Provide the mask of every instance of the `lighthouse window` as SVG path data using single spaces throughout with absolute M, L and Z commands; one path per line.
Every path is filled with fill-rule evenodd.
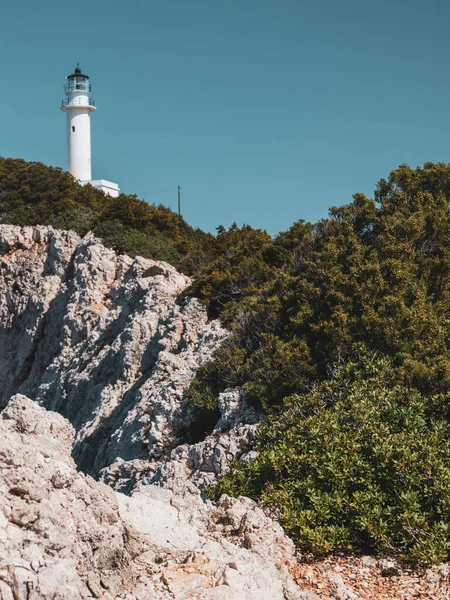
M 72 132 L 75 132 L 75 126 L 72 126 Z

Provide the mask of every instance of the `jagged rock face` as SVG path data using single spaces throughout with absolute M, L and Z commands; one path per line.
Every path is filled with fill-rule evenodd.
M 0 226 L 0 407 L 5 407 L 0 418 L 0 600 L 69 600 L 96 598 L 107 600 L 296 600 L 309 597 L 294 584 L 287 569 L 294 559 L 294 546 L 281 529 L 249 499 L 223 497 L 217 505 L 201 499 L 200 489 L 227 470 L 233 457 L 251 460 L 256 426 L 263 416 L 247 405 L 241 389 L 229 389 L 219 396 L 220 418 L 212 431 L 205 431 L 202 441 L 188 445 L 184 436 L 197 423 L 184 395 L 195 373 L 227 335 L 217 321 L 208 323 L 205 308 L 194 299 L 179 307 L 175 300 L 190 280 L 165 263 L 116 255 L 90 236 L 80 239 L 76 234 L 43 227 Z M 73 457 L 82 471 L 101 477 L 109 486 L 77 471 Z M 163 272 L 155 275 L 155 265 Z
M 110 475 L 114 465 L 102 472 L 103 480 L 116 489 L 120 489 L 121 485 L 137 480 L 144 484 L 152 484 L 172 490 L 175 494 L 181 494 L 188 490 L 191 494 L 198 494 L 208 485 L 212 483 L 220 476 L 228 472 L 234 459 L 238 459 L 244 462 L 254 459 L 256 455 L 255 448 L 257 424 L 265 418 L 253 408 L 248 405 L 243 390 L 239 388 L 232 388 L 219 395 L 218 404 L 221 416 L 211 434 L 201 441 L 195 444 L 182 444 L 173 449 L 168 458 L 157 468 L 155 464 L 150 472 L 144 472 L 142 477 L 139 473 L 139 468 L 136 469 L 137 473 L 132 477 L 113 480 Z
M 118 491 L 128 493 L 139 484 L 154 485 L 172 490 L 175 494 L 183 494 L 187 491 L 192 494 L 197 495 L 208 485 L 212 483 L 220 476 L 228 472 L 234 459 L 245 461 L 254 459 L 256 454 L 254 449 L 256 438 L 256 426 L 265 417 L 247 404 L 243 390 L 239 388 L 231 388 L 219 395 L 218 402 L 220 417 L 212 431 L 204 440 L 191 444 L 181 444 L 176 447 L 162 460 L 133 460 L 125 461 L 120 457 L 99 472 L 100 479 Z
M 6 600 L 32 598 L 61 598 L 73 600 L 90 596 L 87 581 L 99 571 L 107 576 L 123 569 L 130 557 L 125 545 L 126 530 L 118 515 L 117 501 L 113 491 L 106 486 L 96 484 L 91 478 L 78 474 L 70 455 L 74 432 L 69 423 L 57 413 L 47 413 L 35 403 L 22 396 L 15 396 L 1 415 L 0 432 L 0 597 Z
M 156 459 L 167 454 L 183 440 L 182 434 L 192 423 L 192 416 L 183 396 L 198 367 L 210 358 L 213 351 L 227 335 L 217 320 L 209 323 L 203 306 L 195 298 L 182 306 L 176 305 L 176 298 L 190 281 L 167 263 L 116 255 L 89 235 L 82 239 L 72 232 L 63 232 L 44 227 L 20 227 L 0 225 L 0 379 L 3 385 L 0 391 L 0 407 L 5 405 L 13 394 L 22 393 L 68 418 L 77 431 L 73 452 L 80 469 L 94 475 L 118 459 L 125 461 Z M 151 275 L 148 270 L 156 265 L 163 270 L 163 274 Z
M 140 485 L 131 497 L 116 493 L 106 485 L 78 472 L 70 455 L 74 432 L 70 424 L 60 415 L 46 410 L 24 396 L 15 395 L 0 416 L 0 600 L 74 600 L 92 598 L 107 600 L 267 600 L 294 600 L 311 597 L 301 591 L 292 581 L 287 569 L 294 557 L 293 543 L 285 537 L 281 527 L 272 521 L 248 498 L 232 499 L 224 496 L 219 504 L 203 503 L 193 495 L 176 496 L 170 491 L 150 485 Z

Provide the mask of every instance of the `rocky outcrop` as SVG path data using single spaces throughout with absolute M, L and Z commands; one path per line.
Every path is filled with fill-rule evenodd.
M 64 232 L 45 227 L 19 227 L 0 225 L 0 408 L 5 407 L 0 417 L 0 600 L 101 598 L 105 600 L 208 600 L 293 600 L 305 597 L 288 574 L 295 550 L 283 530 L 249 499 L 224 497 L 216 505 L 202 498 L 201 489 L 229 468 L 232 459 L 252 460 L 256 425 L 263 417 L 247 405 L 241 389 L 229 389 L 219 396 L 219 418 L 216 424 L 204 424 L 186 401 L 186 392 L 198 367 L 206 362 L 227 334 L 218 321 L 208 321 L 205 309 L 195 298 L 179 306 L 175 299 L 191 281 L 166 263 L 117 255 L 89 235 L 82 239 L 72 232 Z
M 171 450 L 187 439 L 191 428 L 202 426 L 186 404 L 185 393 L 198 367 L 210 358 L 213 351 L 227 335 L 218 321 L 208 322 L 205 308 L 194 298 L 179 307 L 176 302 L 177 295 L 189 284 L 189 279 L 166 263 L 117 255 L 89 235 L 82 239 L 72 232 L 56 231 L 49 227 L 20 227 L 0 225 L 0 379 L 3 385 L 0 391 L 0 407 L 5 405 L 13 394 L 23 393 L 48 409 L 56 411 L 69 419 L 76 431 L 73 455 L 82 471 L 98 476 L 100 470 L 119 462 L 128 473 L 135 473 L 136 467 L 169 455 Z
M 22 396 L 15 396 L 2 413 L 0 423 L 0 597 L 6 600 L 52 598 L 76 599 L 92 596 L 92 588 L 99 584 L 97 573 L 118 575 L 118 585 L 128 585 L 127 578 L 123 579 L 130 554 L 126 546 L 127 534 L 124 524 L 119 518 L 117 501 L 113 491 L 78 473 L 70 455 L 74 432 L 68 422 L 57 413 L 47 413 L 35 403 Z
M 125 461 L 120 457 L 111 464 L 100 471 L 100 479 L 118 491 L 128 493 L 138 484 L 152 484 L 169 489 L 178 494 L 188 492 L 196 495 L 220 476 L 228 471 L 234 458 L 244 461 L 251 460 L 256 456 L 255 448 L 256 428 L 258 423 L 264 419 L 263 415 L 248 405 L 242 389 L 233 387 L 218 396 L 218 405 L 220 416 L 211 434 L 201 441 L 196 443 L 178 445 L 162 460 L 135 460 Z
M 5 600 L 75 600 L 89 598 L 108 600 L 213 600 L 290 600 L 313 597 L 300 591 L 289 576 L 288 568 L 294 557 L 293 543 L 285 537 L 280 526 L 271 521 L 251 500 L 241 498 L 235 500 L 225 497 L 215 506 L 191 495 L 177 496 L 169 490 L 150 485 L 138 487 L 131 497 L 116 493 L 106 485 L 78 472 L 70 454 L 74 433 L 70 424 L 60 415 L 46 410 L 24 396 L 16 394 L 5 408 L 0 419 L 0 599 Z
M 145 474 L 141 479 L 142 483 L 158 485 L 179 494 L 187 490 L 192 494 L 196 494 L 228 471 L 234 458 L 244 461 L 252 460 L 257 455 L 254 449 L 257 424 L 263 420 L 263 416 L 247 404 L 243 390 L 238 388 L 230 389 L 219 395 L 218 404 L 221 415 L 211 434 L 201 441 L 195 444 L 182 444 L 173 449 L 169 457 L 157 469 Z

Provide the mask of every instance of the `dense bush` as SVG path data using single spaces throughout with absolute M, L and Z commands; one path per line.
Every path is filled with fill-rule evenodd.
M 221 480 L 211 494 L 218 496 L 223 493 L 241 494 L 262 500 L 267 504 L 279 508 L 281 522 L 292 535 L 302 550 L 320 554 L 332 551 L 361 549 L 407 555 L 412 561 L 428 564 L 446 560 L 450 547 L 450 433 L 449 425 L 450 393 L 429 397 L 412 388 L 395 384 L 397 376 L 390 360 L 369 353 L 337 369 L 330 380 L 317 385 L 309 394 L 285 397 L 284 410 L 261 428 L 258 460 L 235 469 Z
M 100 237 L 105 245 L 114 249 L 119 253 L 127 254 L 133 257 L 137 255 L 148 257 L 158 260 L 163 260 L 175 265 L 179 263 L 179 254 L 172 244 L 168 243 L 167 237 L 157 231 L 151 234 L 124 226 L 122 222 L 118 219 L 113 219 L 99 224 L 93 228 L 93 232 Z
M 235 381 L 244 387 L 253 401 L 261 403 L 268 411 L 282 404 L 284 395 L 305 390 L 311 381 L 326 379 L 330 365 L 351 355 L 354 343 L 362 343 L 393 358 L 399 382 L 416 387 L 426 393 L 445 391 L 450 388 L 449 330 L 450 298 L 450 222 L 448 208 L 450 196 L 450 166 L 426 164 L 423 169 L 412 170 L 403 166 L 378 185 L 375 201 L 357 194 L 352 204 L 330 210 L 330 217 L 313 226 L 300 222 L 274 240 L 256 244 L 254 254 L 243 252 L 236 265 L 225 255 L 207 265 L 189 292 L 209 299 L 210 312 L 215 315 L 220 309 L 222 320 L 234 330 L 233 343 L 245 353 L 236 353 L 240 364 Z M 215 366 L 209 365 L 200 371 L 193 389 L 198 391 Z M 226 387 L 227 380 L 216 381 L 215 388 Z M 209 384 L 205 381 L 204 398 Z
M 378 184 L 374 200 L 357 193 L 351 204 L 331 209 L 329 217 L 313 225 L 299 222 L 275 239 L 256 246 L 251 277 L 241 277 L 241 263 L 236 267 L 225 257 L 210 263 L 193 285 L 193 293 L 208 295 L 212 314 L 220 309 L 222 319 L 233 331 L 233 336 L 212 362 L 201 367 L 191 387 L 191 402 L 213 409 L 218 393 L 230 385 L 242 385 L 250 400 L 265 409 L 268 420 L 261 434 L 259 459 L 253 465 L 237 466 L 232 475 L 221 482 L 216 492 L 245 493 L 279 507 L 282 521 L 303 547 L 317 553 L 358 547 L 403 554 L 412 560 L 430 564 L 450 557 L 448 441 L 450 376 L 450 165 L 428 163 L 415 171 L 404 165 Z M 372 373 L 359 355 L 361 345 L 385 357 Z M 228 294 L 229 282 L 239 277 L 239 295 Z M 334 364 L 349 364 L 334 375 Z M 225 278 L 216 275 L 221 264 Z
M 201 275 L 183 297 L 191 295 L 201 299 L 208 304 L 208 312 L 211 317 L 216 317 L 221 313 L 224 306 L 231 301 L 238 302 L 242 297 L 244 293 L 248 294 L 259 289 L 260 284 L 270 276 L 266 265 L 262 259 L 261 252 L 271 241 L 270 236 L 264 231 L 252 229 L 249 225 L 239 229 L 235 223 L 227 230 L 222 227 L 217 227 L 217 235 L 210 253 L 209 260 L 204 262 L 200 270 Z

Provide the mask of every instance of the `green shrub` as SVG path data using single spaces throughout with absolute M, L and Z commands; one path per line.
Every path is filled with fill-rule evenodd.
M 69 212 L 63 212 L 50 218 L 47 224 L 52 226 L 56 229 L 71 230 L 75 231 L 82 236 L 83 236 L 94 229 L 96 224 L 96 216 L 94 211 L 88 208 L 77 208 Z
M 160 267 L 156 265 L 153 265 L 145 270 L 142 274 L 142 277 L 145 278 L 150 277 L 154 277 L 158 275 L 164 275 L 166 272 Z
M 110 221 L 106 221 L 95 227 L 94 232 L 96 236 L 100 237 L 105 245 L 112 248 L 119 253 L 126 254 L 133 257 L 137 255 L 156 260 L 162 260 L 170 263 L 176 265 L 179 259 L 179 254 L 170 242 L 161 233 L 157 232 L 150 235 L 143 232 L 125 227 L 118 219 Z
M 244 360 L 245 351 L 237 346 L 232 338 L 228 338 L 222 344 L 215 353 L 215 360 L 206 363 L 197 370 L 198 376 L 193 382 L 187 394 L 189 401 L 195 406 L 199 408 L 203 407 L 210 411 L 217 411 L 217 400 L 218 394 L 227 388 L 241 385 L 243 381 L 242 365 Z
M 385 554 L 404 555 L 414 562 L 429 564 L 448 560 L 450 545 L 450 438 L 449 422 L 450 394 L 443 394 L 429 398 L 412 388 L 395 384 L 396 374 L 391 361 L 369 353 L 350 363 L 339 367 L 331 380 L 320 384 L 308 394 L 286 397 L 283 411 L 262 426 L 259 442 L 259 455 L 256 461 L 245 465 L 238 465 L 210 492 L 217 497 L 223 493 L 247 495 L 279 508 L 281 522 L 302 550 L 319 554 L 360 549 L 376 551 Z

